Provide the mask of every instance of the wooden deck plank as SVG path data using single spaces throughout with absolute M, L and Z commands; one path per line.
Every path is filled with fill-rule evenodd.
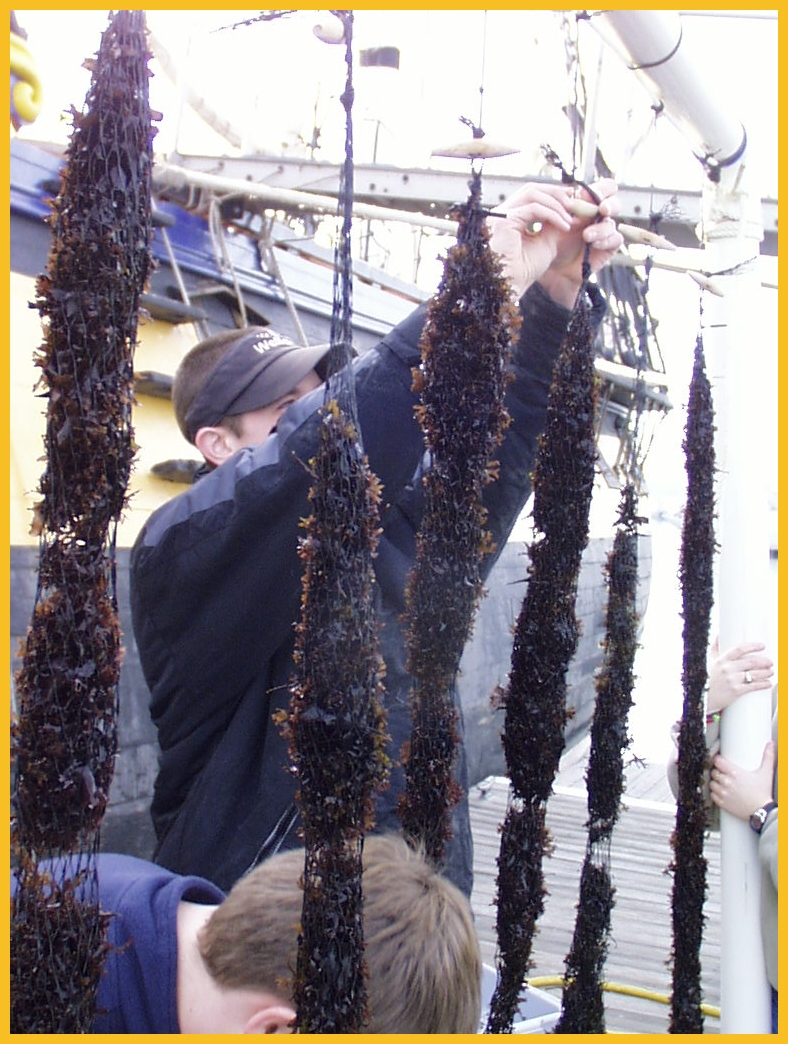
M 675 823 L 675 806 L 666 781 L 664 767 L 634 763 L 627 768 L 624 806 L 611 844 L 611 868 L 616 891 L 605 977 L 609 981 L 643 989 L 668 998 L 671 991 L 670 957 L 672 942 L 671 911 L 672 875 L 668 872 L 673 857 L 670 840 Z M 555 851 L 543 863 L 548 894 L 533 947 L 531 978 L 562 975 L 574 928 L 579 878 L 586 847 L 585 748 L 569 752 L 563 760 L 546 816 Z M 472 900 L 485 963 L 494 964 L 496 860 L 508 793 L 508 780 L 494 776 L 471 789 L 470 802 L 474 844 L 474 888 Z M 706 922 L 701 953 L 703 1002 L 717 1008 L 719 1001 L 720 927 L 719 835 L 710 834 L 706 840 L 707 877 Z M 614 1032 L 661 1033 L 669 1031 L 670 1005 L 608 991 L 604 992 L 607 1029 Z M 719 1032 L 719 1019 L 706 1015 L 705 1032 Z

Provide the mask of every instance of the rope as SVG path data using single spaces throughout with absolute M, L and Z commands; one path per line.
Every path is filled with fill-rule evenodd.
M 561 179 L 564 184 L 569 184 L 578 185 L 584 188 L 588 193 L 595 205 L 599 206 L 601 202 L 600 198 L 592 188 L 587 183 L 568 171 L 565 167 L 557 153 L 552 148 L 549 144 L 542 144 L 541 150 L 547 162 L 556 167 L 561 173 Z M 601 215 L 598 215 L 596 220 L 601 220 Z
M 274 251 L 271 233 L 271 223 L 267 223 L 263 233 L 258 240 L 258 248 L 263 252 L 266 262 L 270 267 L 283 294 L 284 300 L 297 332 L 298 339 L 303 346 L 308 346 L 308 341 L 295 305 L 283 275 Z
M 165 227 L 161 227 L 160 232 L 167 254 L 169 262 L 179 290 L 182 300 L 187 306 L 191 306 L 192 302 L 182 274 L 181 269 L 173 249 L 170 238 Z M 209 335 L 209 331 L 204 319 L 195 319 L 194 323 L 203 339 Z
M 246 327 L 248 322 L 245 304 L 234 266 L 227 250 L 219 203 L 214 196 L 209 202 L 209 229 L 216 260 L 219 267 L 229 271 L 233 284 L 242 322 L 241 326 Z

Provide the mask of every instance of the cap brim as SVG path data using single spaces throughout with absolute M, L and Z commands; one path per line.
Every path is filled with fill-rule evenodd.
M 270 405 L 289 393 L 313 370 L 324 360 L 330 350 L 330 344 L 306 347 L 296 347 L 270 360 L 262 358 L 259 371 L 225 413 L 226 416 L 234 416 Z

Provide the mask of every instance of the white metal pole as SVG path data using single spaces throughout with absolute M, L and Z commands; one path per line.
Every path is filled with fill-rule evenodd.
M 759 237 L 745 213 L 749 194 L 709 183 L 706 195 L 708 201 L 707 240 L 714 266 L 715 280 L 726 296 L 719 298 L 704 294 L 704 338 L 716 416 L 717 500 L 717 538 L 716 587 L 721 650 L 744 641 L 761 640 L 770 633 L 766 612 L 769 579 L 768 488 L 758 411 L 765 383 L 777 376 L 763 373 L 758 341 L 759 303 L 763 296 L 757 262 Z M 747 823 L 723 813 L 721 817 L 721 1033 L 770 1033 L 770 990 L 765 969 L 760 923 L 761 880 L 756 836 Z M 725 755 L 748 770 L 758 766 L 771 731 L 771 698 L 767 690 L 741 696 L 724 712 L 721 725 L 721 749 Z
M 655 99 L 664 103 L 666 115 L 681 129 L 697 156 L 714 168 L 718 181 L 705 181 L 702 235 L 709 252 L 709 270 L 725 296 L 704 295 L 704 340 L 716 414 L 717 500 L 717 555 L 716 588 L 721 649 L 745 640 L 759 640 L 769 633 L 765 613 L 769 561 L 767 484 L 758 409 L 765 382 L 775 377 L 763 372 L 757 344 L 761 294 L 758 259 L 761 237 L 760 200 L 746 168 L 747 136 L 722 99 L 726 96 L 722 76 L 716 85 L 698 76 L 682 42 L 681 24 L 677 12 L 641 11 L 609 11 L 602 22 L 617 35 L 618 49 Z M 721 1032 L 769 1033 L 770 1003 L 760 926 L 760 876 L 756 837 L 747 824 L 723 814 L 721 828 L 722 947 L 721 952 Z M 747 769 L 756 768 L 771 732 L 769 692 L 757 692 L 738 699 L 723 715 L 721 738 L 723 753 Z
M 590 22 L 610 45 L 616 50 L 653 98 L 663 104 L 666 115 L 682 134 L 693 152 L 700 159 L 712 158 L 719 162 L 724 162 L 739 154 L 746 142 L 744 128 L 734 114 L 731 103 L 733 96 L 732 85 L 720 75 L 713 84 L 705 77 L 700 76 L 684 41 L 680 16 L 676 11 L 611 11 L 602 12 Z

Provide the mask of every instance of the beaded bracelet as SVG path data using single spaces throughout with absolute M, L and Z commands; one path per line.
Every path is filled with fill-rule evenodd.
M 706 717 L 706 724 L 707 726 L 715 723 L 719 723 L 722 714 L 718 711 L 708 714 Z

